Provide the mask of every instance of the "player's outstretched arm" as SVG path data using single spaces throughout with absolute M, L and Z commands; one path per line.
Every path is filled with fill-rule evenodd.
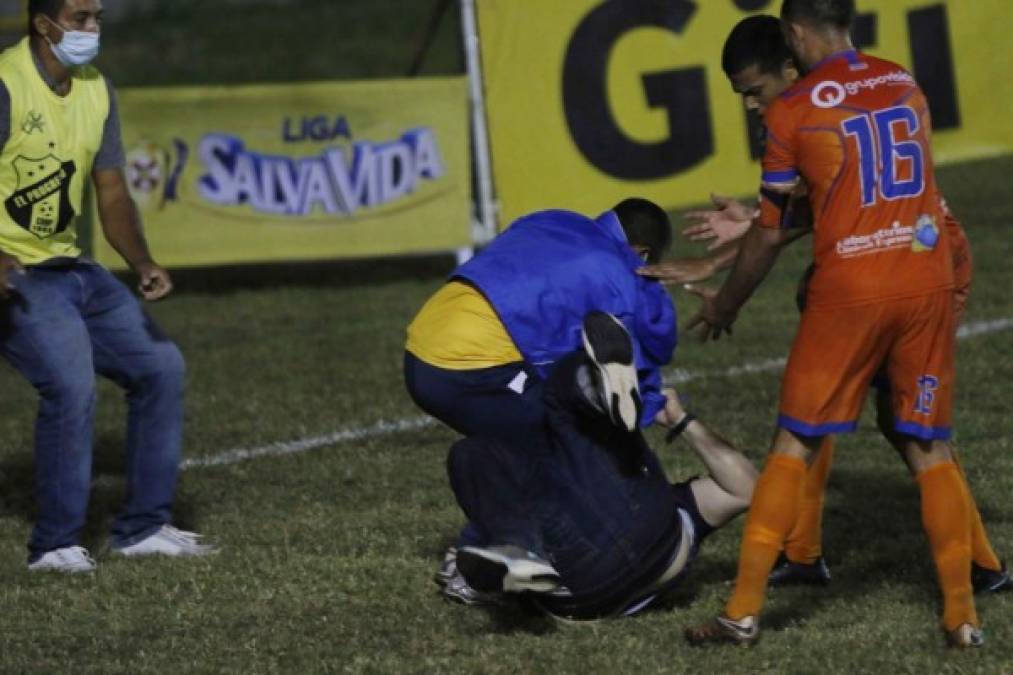
M 666 408 L 658 415 L 666 417 L 657 421 L 677 429 L 683 426 L 680 434 L 707 467 L 708 475 L 694 480 L 690 484 L 702 516 L 712 526 L 719 527 L 747 509 L 759 474 L 748 458 L 731 444 L 694 418 L 688 420 L 674 389 L 668 388 L 663 391 L 667 399 Z
M 733 263 L 738 253 L 739 243 L 731 243 L 710 256 L 678 258 L 639 268 L 636 272 L 642 276 L 656 279 L 665 284 L 679 284 L 697 282 L 707 280 L 719 271 L 729 268 Z
M 754 208 L 745 205 L 732 198 L 711 193 L 711 200 L 715 208 L 710 210 L 699 210 L 687 212 L 684 217 L 691 223 L 682 233 L 693 241 L 709 241 L 708 250 L 714 250 L 742 238 L 748 230 L 756 213 Z
M 743 240 L 730 275 L 714 299 L 706 299 L 700 310 L 687 326 L 687 331 L 702 325 L 700 336 L 702 341 L 709 339 L 718 339 L 723 332 L 730 333 L 738 312 L 769 272 L 777 258 L 787 236 L 787 231 L 756 226 L 752 226 Z

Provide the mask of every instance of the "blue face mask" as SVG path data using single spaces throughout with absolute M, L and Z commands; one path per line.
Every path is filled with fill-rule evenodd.
M 59 43 L 53 43 L 48 37 L 46 38 L 58 60 L 66 67 L 81 66 L 89 63 L 98 55 L 100 43 L 100 34 L 96 32 L 77 31 L 64 28 L 47 17 L 48 21 L 63 31 L 63 36 Z

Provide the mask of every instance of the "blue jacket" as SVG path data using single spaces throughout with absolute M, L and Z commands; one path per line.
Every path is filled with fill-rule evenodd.
M 479 289 L 490 302 L 522 355 L 545 377 L 555 361 L 582 346 L 581 333 L 583 318 L 592 309 L 607 311 L 620 319 L 633 336 L 636 362 L 644 405 L 641 424 L 647 427 L 664 404 L 661 388 L 660 367 L 670 362 L 677 342 L 676 315 L 670 296 L 658 282 L 637 275 L 634 271 L 645 263 L 631 249 L 617 217 L 611 210 L 594 219 L 563 210 L 542 211 L 520 218 L 475 257 L 455 270 L 450 277 L 465 280 Z

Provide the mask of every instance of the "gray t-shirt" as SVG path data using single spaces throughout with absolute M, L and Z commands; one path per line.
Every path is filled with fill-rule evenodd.
M 109 97 L 109 112 L 104 124 L 102 142 L 93 162 L 93 170 L 104 170 L 121 168 L 125 166 L 125 155 L 122 142 L 121 129 L 118 114 L 118 106 L 114 88 L 108 78 L 104 78 L 107 86 Z M 11 103 L 10 94 L 5 83 L 0 80 L 0 149 L 4 146 L 10 138 L 11 126 Z M 36 58 L 36 67 L 40 69 L 40 74 L 46 81 L 46 77 Z

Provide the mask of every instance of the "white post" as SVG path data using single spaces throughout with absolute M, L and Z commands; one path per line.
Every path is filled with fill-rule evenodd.
M 485 111 L 484 90 L 475 4 L 475 0 L 461 0 L 462 27 L 469 83 L 473 154 L 478 194 L 478 220 L 473 228 L 475 243 L 479 245 L 489 242 L 496 234 L 496 205 L 494 201 L 491 161 Z

